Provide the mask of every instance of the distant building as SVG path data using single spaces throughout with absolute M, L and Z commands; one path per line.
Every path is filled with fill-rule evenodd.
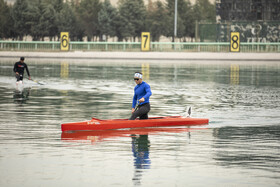
M 231 32 L 240 32 L 240 37 L 241 42 L 280 42 L 280 0 L 216 0 L 216 7 L 217 37 L 217 41 L 223 42 L 227 42 L 230 40 L 229 36 Z
M 216 2 L 217 22 L 224 21 L 261 21 L 259 20 L 265 21 L 269 21 L 280 20 L 280 0 L 216 0 Z

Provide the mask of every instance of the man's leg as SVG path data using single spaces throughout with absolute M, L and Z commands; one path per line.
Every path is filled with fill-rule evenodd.
M 148 103 L 144 105 L 139 107 L 139 109 L 137 110 L 131 115 L 130 120 L 134 120 L 138 117 L 140 117 L 140 119 L 148 119 L 148 113 L 150 110 L 150 104 Z
M 20 81 L 20 76 L 21 75 L 17 74 L 15 76 L 17 80 L 17 82 Z
M 148 113 L 150 110 L 150 104 L 149 103 L 143 106 L 143 108 L 144 106 L 147 112 L 144 114 L 138 117 L 141 119 L 139 120 L 144 119 L 148 119 Z
M 140 120 L 144 119 L 148 119 L 148 114 L 149 113 L 145 114 L 139 117 Z

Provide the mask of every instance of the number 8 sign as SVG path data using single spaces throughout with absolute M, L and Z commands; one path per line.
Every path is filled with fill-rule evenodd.
M 240 33 L 238 32 L 231 32 L 231 36 L 230 47 L 230 51 L 233 52 L 240 52 Z
M 70 50 L 69 49 L 69 33 L 67 32 L 61 32 L 61 50 L 66 51 Z

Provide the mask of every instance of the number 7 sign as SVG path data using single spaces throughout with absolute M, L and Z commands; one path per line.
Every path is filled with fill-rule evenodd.
M 141 50 L 144 51 L 149 51 L 150 49 L 150 33 L 148 32 L 142 32 L 141 35 Z

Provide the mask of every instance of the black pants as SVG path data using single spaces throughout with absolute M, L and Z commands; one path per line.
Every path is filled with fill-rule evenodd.
M 15 76 L 17 80 L 17 82 L 20 81 L 24 80 L 23 79 L 23 75 L 19 74 L 16 74 Z
M 134 120 L 138 117 L 141 119 L 148 119 L 148 113 L 150 110 L 150 105 L 149 103 L 145 103 L 147 104 L 140 105 L 138 109 L 133 113 L 132 114 L 129 120 Z

